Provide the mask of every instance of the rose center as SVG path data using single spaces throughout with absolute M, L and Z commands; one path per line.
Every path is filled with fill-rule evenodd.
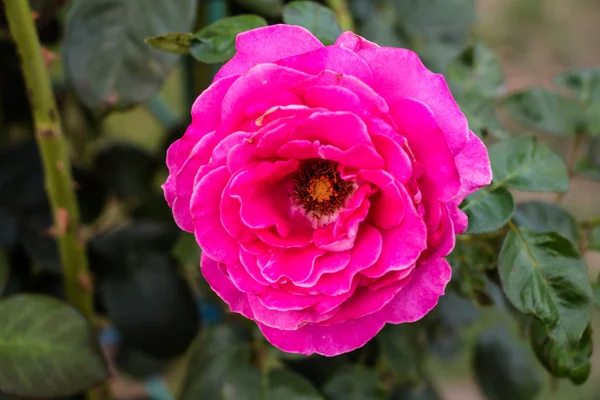
M 299 170 L 295 180 L 295 193 L 307 214 L 311 214 L 319 218 L 323 216 L 331 215 L 343 207 L 344 202 L 353 189 L 353 183 L 342 179 L 338 170 L 338 164 L 333 161 L 320 160 L 307 160 Z

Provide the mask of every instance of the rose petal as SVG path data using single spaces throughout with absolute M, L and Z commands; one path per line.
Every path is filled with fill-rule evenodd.
M 371 87 L 373 83 L 373 78 L 369 67 L 365 61 L 351 50 L 338 46 L 328 46 L 306 53 L 300 54 L 277 61 L 277 64 L 298 70 L 312 75 L 316 75 L 325 70 L 335 71 L 337 73 L 355 77 Z
M 377 44 L 367 40 L 360 36 L 353 33 L 354 32 L 346 31 L 339 36 L 334 45 L 346 48 L 356 52 L 366 49 L 375 48 L 380 47 Z
M 293 104 L 301 104 L 301 100 L 289 90 L 311 75 L 302 72 L 273 64 L 260 64 L 253 67 L 231 85 L 221 104 L 221 118 L 227 129 L 235 129 L 238 121 L 245 119 L 255 119 L 274 106 L 283 106 Z
M 409 146 L 417 161 L 425 167 L 428 178 L 435 183 L 438 193 L 438 198 L 442 201 L 448 201 L 455 197 L 460 189 L 461 184 L 457 167 L 443 132 L 437 124 L 432 112 L 425 104 L 411 99 L 402 99 L 393 104 L 391 114 L 401 134 L 407 138 Z
M 361 272 L 362 275 L 371 278 L 378 278 L 390 271 L 402 270 L 413 266 L 427 245 L 427 231 L 424 223 L 421 217 L 417 212 L 409 199 L 405 190 L 401 190 L 404 200 L 404 217 L 401 225 L 388 230 L 381 230 L 383 241 L 382 252 L 377 262 L 369 268 Z
M 308 355 L 316 353 L 327 356 L 335 356 L 361 347 L 378 333 L 382 329 L 386 322 L 397 323 L 413 322 L 422 318 L 436 305 L 450 278 L 451 268 L 444 259 L 434 259 L 416 269 L 408 283 L 383 309 L 378 312 L 337 324 L 328 326 L 313 324 L 307 324 L 294 331 L 285 331 L 275 328 L 271 328 L 259 323 L 258 326 L 269 342 L 283 351 Z
M 249 319 L 254 319 L 251 309 L 248 302 L 248 298 L 246 294 L 241 292 L 235 288 L 228 276 L 222 272 L 223 265 L 210 258 L 203 252 L 201 256 L 200 266 L 202 274 L 214 292 L 229 306 L 231 311 L 238 313 Z
M 234 74 L 242 74 L 248 71 L 251 67 L 260 63 L 270 63 L 288 57 L 309 52 L 323 47 L 323 44 L 307 30 L 299 26 L 295 26 L 283 24 L 277 24 L 252 30 L 239 34 L 236 38 L 236 55 L 222 67 L 216 75 L 215 80 Z
M 374 89 L 391 105 L 404 98 L 413 98 L 426 104 L 433 112 L 436 121 L 446 137 L 450 148 L 454 155 L 458 154 L 466 145 L 468 136 L 467 120 L 456 103 L 443 76 L 439 74 L 434 74 L 424 66 L 416 53 L 406 49 L 384 47 L 360 49 L 357 54 L 367 61 L 372 71 L 375 82 Z
M 196 239 L 205 254 L 214 260 L 230 265 L 234 265 L 238 263 L 239 244 L 235 239 L 230 236 L 221 224 L 220 219 L 220 198 L 223 191 L 229 180 L 230 175 L 226 167 L 224 166 L 216 169 L 207 174 L 197 185 L 197 189 L 194 193 L 191 199 L 191 213 L 193 217 L 194 231 Z

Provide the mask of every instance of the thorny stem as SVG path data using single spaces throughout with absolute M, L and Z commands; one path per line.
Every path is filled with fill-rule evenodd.
M 68 302 L 81 312 L 89 321 L 93 322 L 93 312 L 92 293 L 87 259 L 84 246 L 79 236 L 79 215 L 69 159 L 49 75 L 44 62 L 41 45 L 35 27 L 29 2 L 22 0 L 4 0 L 6 16 L 12 37 L 16 44 L 31 106 L 35 129 L 35 135 L 41 154 L 44 170 L 46 191 L 49 198 L 54 219 L 54 227 L 53 232 L 58 242 L 59 250 L 64 272 L 66 294 Z M 88 393 L 88 399 L 93 400 L 101 398 L 101 392 L 91 389 Z
M 335 12 L 338 17 L 339 22 L 341 27 L 344 31 L 354 31 L 354 23 L 346 0 L 326 0 L 327 5 Z

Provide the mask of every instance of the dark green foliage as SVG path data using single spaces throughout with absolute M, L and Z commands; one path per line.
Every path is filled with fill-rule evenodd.
M 190 51 L 193 57 L 202 62 L 209 63 L 218 63 L 227 61 L 235 55 L 235 39 L 237 34 L 245 31 L 267 25 L 266 21 L 261 17 L 254 15 L 241 15 L 239 16 L 225 18 L 208 25 L 192 36 Z
M 167 176 L 166 149 L 185 132 L 190 121 L 189 105 L 209 85 L 219 65 L 235 56 L 236 35 L 247 30 L 283 22 L 308 28 L 325 45 L 331 45 L 346 28 L 339 25 L 343 19 L 328 7 L 337 2 L 288 0 L 29 0 L 36 12 L 36 25 L 44 47 L 59 52 L 61 60 L 52 65 L 54 89 L 72 162 L 72 172 L 82 226 L 78 233 L 90 260 L 91 277 L 77 277 L 80 284 L 94 286 L 94 306 L 100 324 L 108 323 L 118 337 L 98 339 L 91 325 L 64 301 L 66 280 L 55 239 L 57 227 L 46 194 L 42 158 L 35 140 L 27 89 L 20 70 L 20 61 L 5 24 L 4 2 L 0 0 L 0 400 L 20 398 L 82 399 L 86 389 L 109 380 L 115 389 L 114 398 L 124 399 L 121 379 L 141 387 L 146 379 L 163 378 L 177 400 L 441 400 L 447 397 L 447 372 L 458 373 L 461 360 L 471 360 L 471 377 L 487 400 L 528 400 L 545 396 L 546 374 L 580 385 L 589 379 L 592 364 L 592 308 L 600 309 L 600 281 L 590 284 L 587 273 L 596 275 L 594 265 L 584 265 L 586 251 L 600 251 L 599 215 L 577 221 L 569 202 L 536 200 L 539 192 L 567 193 L 572 176 L 600 181 L 600 68 L 563 71 L 554 78 L 554 88 L 524 88 L 506 95 L 505 73 L 493 42 L 483 44 L 472 27 L 476 17 L 475 0 L 350 0 L 347 2 L 357 33 L 383 46 L 403 47 L 416 51 L 426 66 L 442 73 L 471 130 L 487 144 L 493 172 L 493 182 L 465 199 L 460 208 L 470 222 L 447 258 L 452 267 L 452 278 L 435 308 L 419 321 L 386 327 L 363 347 L 339 356 L 288 354 L 270 345 L 252 322 L 229 312 L 198 271 L 201 252 L 193 233 L 182 232 L 175 223 L 161 187 Z M 556 135 L 559 144 L 545 145 L 544 132 Z M 559 146 L 567 146 L 561 154 L 577 153 L 565 160 L 555 153 Z M 107 366 L 101 350 L 114 355 Z M 164 129 L 151 129 L 147 125 L 161 123 Z M 578 140 L 578 152 L 567 150 Z M 520 191 L 532 192 L 523 202 Z M 527 132 L 510 132 L 507 125 Z M 439 205 L 442 213 L 455 210 Z M 518 326 L 520 335 L 508 328 Z
M 516 342 L 504 328 L 486 331 L 478 337 L 472 361 L 473 368 L 477 382 L 482 391 L 488 400 L 502 400 L 506 399 L 523 400 L 534 399 L 540 391 L 542 384 L 541 376 L 532 356 L 526 350 L 523 345 Z
M 283 20 L 286 24 L 303 26 L 312 32 L 323 44 L 328 45 L 333 44 L 338 37 L 343 32 L 337 21 L 337 17 L 330 9 L 312 1 L 293 1 L 283 9 Z
M 0 391 L 22 397 L 56 397 L 77 392 L 88 387 L 99 383 L 108 377 L 108 369 L 102 357 L 97 350 L 92 329 L 86 320 L 74 309 L 60 301 L 39 295 L 19 295 L 0 301 L 0 320 L 4 321 L 0 327 L 0 363 L 2 370 L 0 377 Z

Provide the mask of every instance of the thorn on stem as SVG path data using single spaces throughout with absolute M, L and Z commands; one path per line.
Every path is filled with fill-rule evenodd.
M 81 286 L 85 292 L 90 293 L 93 291 L 93 283 L 94 279 L 92 275 L 89 272 L 85 271 L 80 271 L 79 274 L 78 279 Z
M 55 226 L 54 233 L 59 236 L 65 235 L 68 229 L 69 221 L 69 214 L 66 208 L 61 207 L 56 209 L 55 216 Z

